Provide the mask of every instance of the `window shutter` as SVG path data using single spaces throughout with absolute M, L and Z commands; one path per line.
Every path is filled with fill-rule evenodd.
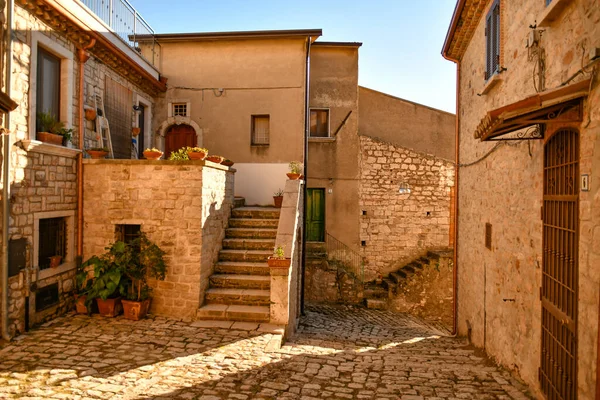
M 486 16 L 486 26 L 485 30 L 486 40 L 486 67 L 484 77 L 486 81 L 491 75 L 492 67 L 492 43 L 491 45 L 493 35 L 492 30 L 492 22 L 491 13 Z
M 499 55 L 500 53 L 500 7 L 499 0 L 495 0 L 486 17 L 485 33 L 486 41 L 486 67 L 484 76 L 486 81 L 499 69 L 500 61 Z
M 493 46 L 493 60 L 492 73 L 498 72 L 500 65 L 500 5 L 498 0 L 496 0 L 493 8 L 492 23 L 494 29 L 493 36 L 494 43 Z

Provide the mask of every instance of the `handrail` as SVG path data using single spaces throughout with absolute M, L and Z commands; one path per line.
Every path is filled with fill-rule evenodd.
M 364 264 L 365 266 L 364 257 L 345 244 L 327 232 L 325 232 L 325 238 L 327 258 L 330 263 L 334 263 L 345 270 L 356 281 L 360 283 L 364 283 Z

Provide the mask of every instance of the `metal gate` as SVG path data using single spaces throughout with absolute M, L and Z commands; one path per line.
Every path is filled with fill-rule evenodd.
M 542 389 L 548 400 L 577 399 L 577 324 L 579 216 L 578 188 L 579 164 L 579 136 L 577 130 L 565 129 L 556 133 L 545 145 L 544 168 L 543 227 L 543 271 L 541 292 L 542 308 L 542 340 L 541 363 L 539 377 Z

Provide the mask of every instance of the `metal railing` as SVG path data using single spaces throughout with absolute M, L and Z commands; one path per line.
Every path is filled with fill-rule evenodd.
M 155 33 L 153 29 L 127 0 L 79 0 L 86 6 L 97 16 L 108 25 L 113 32 L 137 51 L 139 51 L 136 37 L 140 35 L 148 35 L 153 36 Z M 154 46 L 152 52 L 154 57 Z
M 364 264 L 365 266 L 364 258 L 358 253 L 331 235 L 327 232 L 325 232 L 325 240 L 327 256 L 328 261 L 343 269 L 359 283 L 364 283 Z

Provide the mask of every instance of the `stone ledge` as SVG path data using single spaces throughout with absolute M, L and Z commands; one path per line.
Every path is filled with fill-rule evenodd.
M 485 84 L 481 93 L 479 94 L 484 95 L 485 95 L 494 87 L 502 82 L 502 80 L 500 76 L 500 72 L 496 73 L 490 78 L 488 80 Z
M 336 141 L 336 137 L 309 137 L 308 140 L 309 143 L 332 143 Z
M 109 164 L 132 165 L 139 165 L 143 164 L 148 165 L 177 166 L 195 166 L 207 167 L 234 173 L 237 171 L 235 168 L 222 165 L 203 160 L 188 160 L 184 161 L 166 160 L 157 160 L 135 159 L 95 159 L 83 158 L 83 164 Z
M 54 276 L 60 275 L 75 269 L 76 265 L 74 261 L 69 261 L 62 264 L 55 268 L 49 268 L 42 270 L 40 270 L 37 277 L 37 281 L 45 280 Z
M 20 142 L 21 146 L 25 151 L 30 152 L 36 152 L 36 153 L 53 155 L 66 157 L 69 158 L 75 158 L 82 152 L 81 150 L 47 143 L 36 140 L 21 140 Z M 18 144 L 18 142 L 14 144 Z
M 547 27 L 551 25 L 560 15 L 565 8 L 573 1 L 571 0 L 553 0 L 545 9 L 538 19 L 539 20 L 538 27 Z

